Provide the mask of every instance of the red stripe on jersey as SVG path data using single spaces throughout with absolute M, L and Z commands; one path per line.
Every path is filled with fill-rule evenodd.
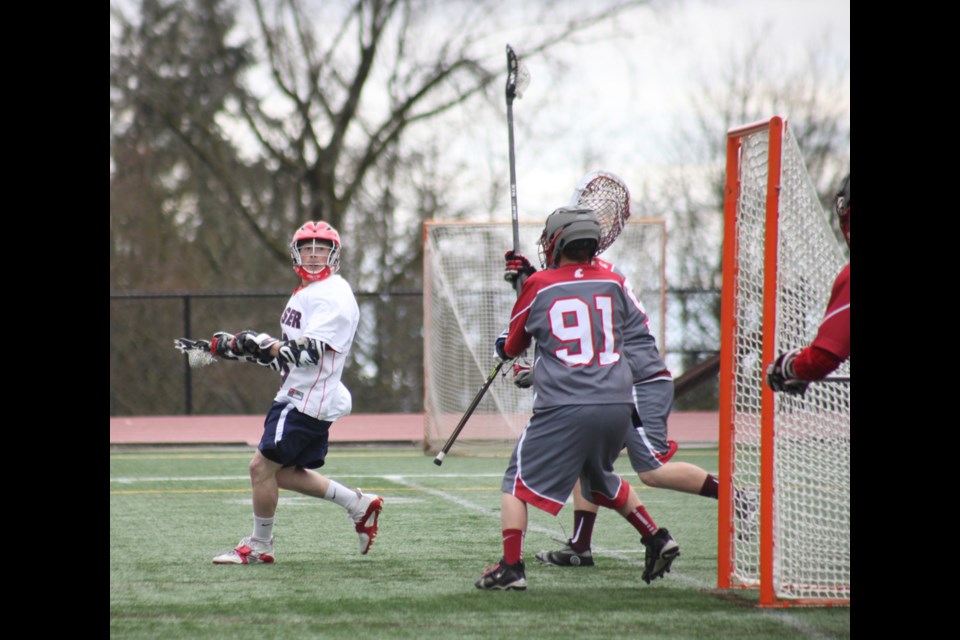
M 306 413 L 306 409 L 308 405 L 310 397 L 324 373 L 324 366 L 326 359 L 326 349 L 321 349 L 321 358 L 318 364 L 316 378 L 310 387 L 301 405 L 300 410 Z M 326 398 L 326 388 L 329 377 L 327 376 L 323 378 L 323 385 L 321 389 L 321 400 L 318 406 L 318 411 L 322 411 Z M 331 372 L 333 371 L 335 363 L 335 354 L 331 361 Z M 318 418 L 319 413 L 311 417 Z

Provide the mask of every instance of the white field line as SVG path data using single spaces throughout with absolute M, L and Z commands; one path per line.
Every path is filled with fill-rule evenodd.
M 111 478 L 110 482 L 125 484 L 131 484 L 141 482 L 165 482 L 188 481 L 196 482 L 201 481 L 249 481 L 249 475 L 239 476 L 196 476 L 190 477 L 186 476 L 164 477 L 123 477 Z M 425 477 L 436 478 L 481 478 L 486 477 L 501 478 L 503 473 L 479 474 L 410 474 L 402 476 L 409 478 Z M 374 474 L 338 474 L 329 477 L 333 479 L 344 478 L 382 478 L 386 479 L 401 476 L 386 476 Z
M 499 510 L 490 509 L 442 490 L 432 489 L 406 479 L 425 476 L 399 475 L 383 475 L 384 479 L 412 488 L 418 489 L 465 508 L 497 519 L 501 518 Z M 814 629 L 810 628 L 802 622 L 787 612 L 758 610 L 758 614 L 771 618 L 787 626 L 791 627 L 812 638 L 819 640 L 831 640 L 833 636 L 825 635 Z M 686 575 L 673 569 L 669 575 L 671 580 L 677 580 L 692 587 L 709 590 L 714 588 L 714 584 L 709 584 Z M 598 551 L 607 556 L 616 558 L 626 563 L 643 567 L 643 559 L 638 559 L 624 553 L 600 547 L 594 547 L 594 551 Z M 531 530 L 548 535 L 555 536 L 556 530 L 532 523 L 527 527 Z M 464 474 L 459 477 L 471 477 L 471 474 Z M 491 474 L 482 474 L 485 478 Z

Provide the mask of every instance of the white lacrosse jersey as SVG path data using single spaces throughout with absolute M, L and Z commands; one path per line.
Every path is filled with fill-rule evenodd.
M 331 422 L 350 413 L 352 409 L 352 398 L 350 392 L 341 382 L 341 376 L 357 330 L 359 321 L 359 309 L 351 287 L 341 276 L 334 274 L 324 279 L 297 288 L 291 296 L 281 317 L 282 340 L 293 340 L 303 337 L 312 338 L 327 346 L 321 351 L 318 365 L 299 367 L 284 362 L 283 371 L 284 381 L 274 400 L 292 404 L 302 413 L 318 419 Z

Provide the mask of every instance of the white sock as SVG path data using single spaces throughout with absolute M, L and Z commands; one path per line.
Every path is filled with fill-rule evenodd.
M 258 540 L 265 541 L 269 541 L 273 535 L 274 517 L 266 518 L 262 518 L 254 515 L 254 527 L 252 537 Z
M 331 501 L 345 508 L 349 512 L 355 510 L 359 502 L 359 497 L 355 491 L 347 488 L 333 480 L 329 480 L 329 485 L 325 495 L 324 499 Z

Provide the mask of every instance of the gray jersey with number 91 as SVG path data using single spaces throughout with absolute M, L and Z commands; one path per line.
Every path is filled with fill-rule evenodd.
M 534 410 L 563 405 L 586 404 L 632 403 L 633 373 L 623 354 L 623 329 L 639 321 L 634 315 L 642 313 L 628 298 L 623 276 L 597 265 L 577 263 L 536 272 L 525 281 L 512 313 L 505 349 L 508 356 L 517 356 L 535 340 L 534 377 Z

